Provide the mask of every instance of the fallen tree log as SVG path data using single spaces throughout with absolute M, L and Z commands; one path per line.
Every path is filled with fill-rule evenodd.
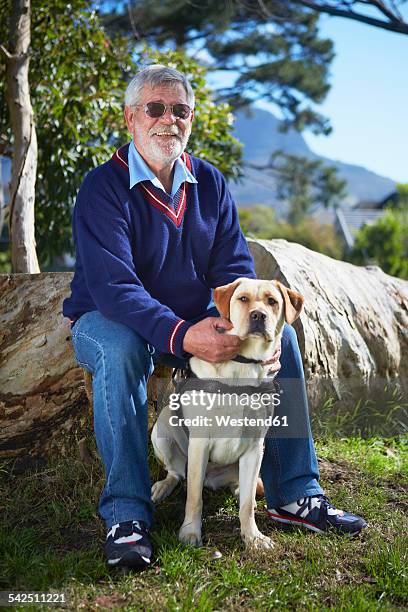
M 280 240 L 268 241 L 249 241 L 259 277 L 278 279 L 305 295 L 305 311 L 295 325 L 298 336 L 313 408 L 322 400 L 322 380 L 328 381 L 332 390 L 339 394 L 339 379 L 351 393 L 355 379 L 369 383 L 374 376 L 392 380 L 398 377 L 406 381 L 408 377 L 408 282 L 388 276 L 377 268 L 361 268 L 320 255 L 299 245 Z M 0 458 L 18 458 L 24 461 L 47 454 L 52 448 L 63 449 L 64 438 L 77 427 L 81 419 L 90 418 L 82 369 L 76 365 L 70 339 L 70 325 L 62 315 L 62 302 L 68 294 L 72 273 L 44 273 L 35 275 L 23 274 L 0 275 Z
M 0 275 L 0 459 L 16 458 L 19 467 L 25 467 L 53 451 L 65 453 L 74 432 L 92 428 L 92 391 L 90 375 L 77 365 L 72 347 L 69 321 L 62 316 L 62 302 L 70 293 L 71 273 L 54 273 Z M 153 413 L 161 391 L 166 388 L 171 369 L 159 365 L 158 371 L 159 381 L 153 377 L 149 381 L 149 410 Z
M 302 355 L 309 397 L 312 407 L 320 405 L 324 398 L 330 395 L 356 403 L 365 392 L 367 398 L 372 397 L 388 383 L 396 383 L 403 391 L 408 392 L 408 281 L 389 276 L 376 266 L 360 267 L 322 255 L 300 245 L 282 240 L 251 240 L 249 245 L 256 264 L 257 275 L 261 278 L 274 278 L 280 280 L 283 284 L 300 292 L 305 298 L 304 312 L 294 324 L 297 334 Z
M 71 432 L 88 409 L 82 369 L 76 366 L 70 338 L 70 326 L 68 320 L 62 317 L 62 301 L 69 293 L 69 284 L 72 278 L 72 273 L 45 273 L 41 274 L 22 274 L 0 275 L 0 458 L 18 457 L 24 462 L 44 454 L 54 447 L 60 445 L 65 433 Z

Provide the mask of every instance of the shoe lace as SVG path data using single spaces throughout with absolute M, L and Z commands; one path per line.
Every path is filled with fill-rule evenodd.
M 118 537 L 129 536 L 133 533 L 141 533 L 144 535 L 148 535 L 148 529 L 144 523 L 137 520 L 131 521 L 126 521 L 119 524 L 119 525 L 112 535 L 115 541 Z M 110 531 L 107 535 L 109 536 Z
M 148 529 L 144 523 L 137 520 L 133 520 L 132 523 L 132 529 L 143 533 L 146 534 L 148 533 Z
M 313 507 L 313 498 L 317 498 L 320 502 L 320 510 L 325 512 L 329 509 L 336 509 L 334 507 L 326 496 L 322 494 L 314 496 L 310 496 L 303 498 L 298 501 L 298 505 L 301 513 L 307 507 L 308 513 L 312 511 Z
M 325 507 L 325 509 L 331 509 L 336 510 L 335 506 L 333 505 L 325 495 L 321 494 L 322 495 L 317 496 L 321 502 L 321 505 Z

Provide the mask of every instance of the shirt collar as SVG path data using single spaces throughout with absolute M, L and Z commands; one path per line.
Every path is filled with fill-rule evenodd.
M 129 175 L 130 179 L 129 185 L 130 189 L 138 183 L 146 180 L 151 181 L 154 186 L 160 189 L 165 193 L 165 189 L 160 181 L 148 166 L 143 158 L 137 150 L 132 140 L 129 147 L 128 156 Z M 174 197 L 181 185 L 186 181 L 193 183 L 198 183 L 198 182 L 189 170 L 183 160 L 179 157 L 175 161 L 173 181 L 171 196 Z

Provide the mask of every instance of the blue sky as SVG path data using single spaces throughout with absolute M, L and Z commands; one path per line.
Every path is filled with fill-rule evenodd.
M 331 158 L 362 165 L 376 172 L 401 182 L 408 182 L 408 37 L 344 19 L 322 17 L 322 34 L 332 39 L 335 43 L 336 57 L 332 64 L 331 89 L 325 101 L 320 107 L 322 113 L 329 117 L 333 128 L 332 134 L 327 137 L 304 133 L 310 147 L 316 152 Z
M 331 120 L 332 132 L 329 136 L 316 136 L 307 131 L 303 134 L 310 148 L 317 153 L 330 158 L 363 166 L 379 174 L 401 182 L 408 182 L 408 36 L 394 33 L 350 20 L 322 15 L 320 19 L 321 34 L 334 42 L 336 56 L 332 63 L 330 80 L 331 88 L 323 104 L 316 108 Z M 217 72 L 208 75 L 209 83 L 214 86 L 227 85 L 233 82 L 233 75 Z M 257 105 L 279 116 L 279 108 L 262 102 Z M 405 19 L 408 20 L 408 8 L 404 8 Z
M 331 66 L 331 89 L 324 103 L 317 109 L 330 119 L 333 130 L 329 136 L 315 136 L 308 132 L 302 133 L 310 147 L 317 153 L 330 158 L 359 165 L 400 182 L 408 182 L 408 37 L 343 18 L 330 17 L 322 14 L 320 18 L 321 35 L 334 41 L 336 56 Z M 233 75 L 219 72 L 207 75 L 212 86 L 227 85 L 232 82 Z M 274 107 L 259 103 L 262 108 L 266 108 L 278 115 L 279 111 Z M 408 22 L 408 4 L 400 9 Z M 378 18 L 377 10 L 366 10 Z M 201 54 L 207 60 L 205 51 Z

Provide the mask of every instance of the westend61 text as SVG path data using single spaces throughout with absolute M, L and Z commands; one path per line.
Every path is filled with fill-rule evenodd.
M 186 407 L 193 406 L 206 408 L 206 410 L 211 410 L 215 407 L 227 407 L 234 406 L 247 407 L 255 410 L 268 407 L 275 407 L 280 405 L 280 393 L 241 393 L 209 393 L 203 390 L 192 390 L 180 394 L 176 393 L 169 394 L 169 408 L 172 410 L 177 410 L 181 407 Z
M 270 416 L 262 418 L 257 418 L 245 416 L 243 417 L 232 417 L 229 415 L 215 415 L 215 420 L 211 417 L 200 415 L 190 418 L 180 417 L 177 415 L 172 415 L 169 419 L 170 426 L 175 427 L 203 427 L 210 428 L 214 426 L 219 427 L 224 427 L 228 428 L 235 427 L 288 427 L 288 420 L 287 416 L 278 417 L 280 416 Z

